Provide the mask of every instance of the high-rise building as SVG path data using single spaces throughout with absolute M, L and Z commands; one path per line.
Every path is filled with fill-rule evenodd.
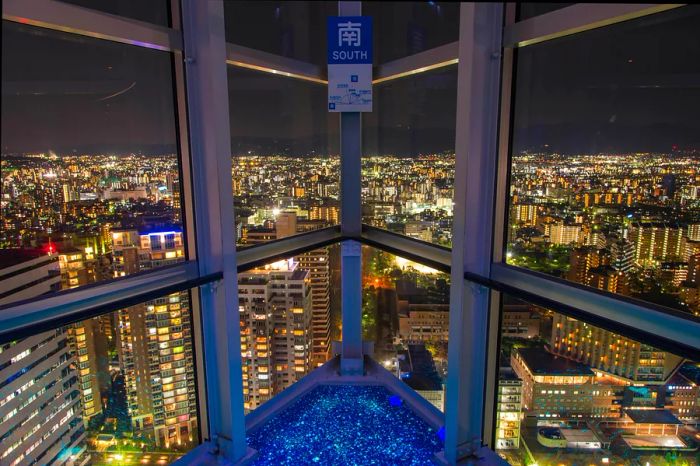
M 194 362 L 188 292 L 179 292 L 118 311 L 117 349 L 126 387 L 128 408 L 134 428 L 148 436 L 152 436 L 157 445 L 168 447 L 175 444 L 188 443 L 196 439 L 197 419 Z M 181 231 L 175 226 L 122 231 L 114 235 L 115 242 L 124 242 L 127 250 L 132 251 L 136 245 L 136 254 L 127 256 L 137 258 L 136 265 L 125 258 L 122 263 L 125 270 L 145 270 L 164 266 L 184 260 L 184 249 Z M 122 245 L 115 245 L 115 258 L 117 248 Z M 128 237 L 128 242 L 119 240 Z
M 6 304 L 30 298 L 61 289 L 61 280 L 58 254 L 49 254 L 45 251 L 38 249 L 2 249 L 0 253 L 0 282 L 2 286 L 0 293 L 0 304 Z
M 339 209 L 337 205 L 324 205 L 322 206 L 312 206 L 309 211 L 309 218 L 312 220 L 323 220 L 331 224 L 335 224 L 339 223 Z
M 497 402 L 496 431 L 496 448 L 501 449 L 518 449 L 520 445 L 520 420 L 522 409 L 522 381 L 515 373 L 511 367 L 500 367 L 499 372 Z
M 551 343 L 553 353 L 585 364 L 593 368 L 633 382 L 642 382 L 650 384 L 663 383 L 677 370 L 682 361 L 681 357 L 660 350 L 609 331 L 563 315 L 555 312 L 553 320 Z
M 570 265 L 567 278 L 572 281 L 583 284 L 588 284 L 588 274 L 590 269 L 598 267 L 606 262 L 606 257 L 600 250 L 593 246 L 582 246 L 572 250 L 570 256 Z
M 186 444 L 196 440 L 197 418 L 194 363 L 188 293 L 180 292 L 122 310 L 117 313 L 119 331 L 117 335 L 117 348 L 121 369 L 124 375 L 128 407 L 133 427 L 144 435 L 153 437 L 157 445 L 167 448 L 176 444 Z
M 309 279 L 311 291 L 312 325 L 312 365 L 317 366 L 327 361 L 330 357 L 330 275 L 329 252 L 328 246 L 307 252 L 296 257 L 299 262 L 299 268 L 309 272 Z
M 327 361 L 330 357 L 330 260 L 328 247 L 323 247 L 302 254 L 294 258 L 298 263 L 299 269 L 308 271 L 311 289 L 312 323 L 313 338 L 312 351 L 312 363 L 314 367 Z M 330 226 L 328 222 L 321 220 L 297 220 L 295 213 L 285 213 L 286 219 L 280 223 L 280 214 L 275 225 L 276 233 L 276 238 L 280 238 L 298 233 L 314 230 Z M 290 230 L 293 225 L 295 230 Z
M 68 331 L 64 326 L 0 345 L 0 464 L 11 466 L 27 464 L 59 464 L 69 466 L 85 465 L 90 461 L 85 442 L 86 435 L 82 417 L 79 380 L 79 370 L 76 359 L 69 344 Z M 58 256 L 37 250 L 18 250 L 0 250 L 0 304 L 7 304 L 22 299 L 26 299 L 57 290 L 60 283 Z
M 305 375 L 311 369 L 312 337 L 312 315 L 310 273 L 301 269 L 293 259 L 289 259 L 238 274 L 241 329 L 241 353 L 243 360 L 244 405 L 247 410 L 252 410 Z
M 519 222 L 526 226 L 536 226 L 538 219 L 538 210 L 537 205 L 531 204 L 517 204 L 513 206 L 515 212 L 514 219 Z
M 692 224 L 687 225 L 687 237 L 689 240 L 696 241 L 700 241 L 700 223 L 696 223 Z M 698 193 L 699 191 L 700 193 L 700 187 L 698 187 L 699 189 Z
M 638 223 L 630 226 L 628 237 L 629 241 L 634 244 L 635 250 L 635 261 L 638 265 L 645 266 L 651 265 L 657 261 L 662 261 L 673 260 L 682 256 L 682 230 L 678 227 L 660 223 Z
M 181 212 L 182 208 L 181 201 L 180 184 L 179 179 L 174 179 L 172 183 L 172 187 L 170 188 L 172 199 L 173 214 L 173 218 L 175 222 L 181 222 Z
M 561 223 L 550 225 L 548 234 L 550 242 L 554 244 L 565 244 L 578 243 L 581 239 L 581 225 L 568 225 Z
M 103 409 L 103 397 L 109 389 L 110 380 L 109 375 L 108 338 L 104 331 L 99 317 L 78 322 L 67 327 L 68 340 L 71 350 L 76 358 L 77 372 L 83 407 L 82 414 L 84 420 L 87 424 L 91 418 L 102 413 Z
M 140 270 L 139 259 L 139 250 L 140 238 L 136 229 L 112 229 L 113 265 L 114 276 L 117 277 L 123 276 L 138 272 Z
M 635 246 L 630 242 L 623 239 L 614 239 L 609 242 L 608 248 L 610 252 L 610 264 L 618 270 L 624 273 L 628 273 L 633 267 L 635 259 Z
M 109 337 L 111 330 L 102 325 L 105 315 L 72 324 L 67 327 L 68 341 L 71 348 L 77 359 L 78 373 L 83 409 L 82 414 L 87 426 L 90 419 L 103 412 L 103 399 L 107 394 L 110 383 L 108 363 L 109 359 Z M 96 255 L 94 246 L 88 246 L 83 250 L 70 246 L 60 247 L 58 253 L 61 276 L 61 289 L 75 288 L 106 279 L 112 274 L 110 261 L 103 255 Z

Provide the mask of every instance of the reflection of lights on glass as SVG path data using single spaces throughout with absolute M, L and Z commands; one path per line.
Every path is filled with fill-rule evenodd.
M 427 274 L 435 274 L 439 273 L 439 271 L 430 267 L 409 260 L 398 256 L 395 256 L 395 262 L 396 266 L 403 270 L 409 267 L 420 273 Z
M 513 253 L 509 251 L 506 255 L 508 259 L 511 259 L 513 257 Z

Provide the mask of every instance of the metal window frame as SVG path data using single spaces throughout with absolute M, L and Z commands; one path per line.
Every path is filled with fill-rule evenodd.
M 490 276 L 492 241 L 493 214 L 499 94 L 501 37 L 503 10 L 503 3 L 462 3 L 460 11 L 460 28 L 455 152 L 456 160 L 455 192 L 450 291 L 450 315 L 447 382 L 446 386 L 444 462 L 455 465 L 462 460 L 474 456 L 483 444 L 484 408 L 486 396 L 490 294 L 486 288 L 465 281 L 463 277 L 466 272 L 484 276 Z
M 298 79 L 312 82 L 323 85 L 327 85 L 327 80 L 325 75 L 325 71 L 321 66 L 294 59 L 273 54 L 259 50 L 232 43 L 226 43 L 226 63 L 234 66 L 251 69 L 290 78 Z
M 508 48 L 529 46 L 545 41 L 594 29 L 680 7 L 685 4 L 652 4 L 596 3 L 591 4 L 580 3 L 507 25 L 504 29 L 504 46 Z
M 604 293 L 503 264 L 503 232 L 508 208 L 509 162 L 514 49 L 682 6 L 653 4 L 578 4 L 519 22 L 514 21 L 514 3 L 507 4 L 505 27 L 493 12 L 502 6 L 463 4 L 461 16 L 472 19 L 460 26 L 460 31 L 486 24 L 488 30 L 504 27 L 500 77 L 500 104 L 491 93 L 479 103 L 475 100 L 484 91 L 474 84 L 484 76 L 466 77 L 476 63 L 489 63 L 484 54 L 468 44 L 469 35 L 460 33 L 460 41 L 376 66 L 375 84 L 458 63 L 462 57 L 458 78 L 461 86 L 458 105 L 457 138 L 460 166 L 469 175 L 456 192 L 455 230 L 462 243 L 451 250 L 366 225 L 358 225 L 355 215 L 342 219 L 341 225 L 235 251 L 233 225 L 231 194 L 217 187 L 226 185 L 228 156 L 226 151 L 228 130 L 227 103 L 208 110 L 202 107 L 214 92 L 205 88 L 211 82 L 193 69 L 202 64 L 217 70 L 214 89 L 226 93 L 225 63 L 325 85 L 325 72 L 322 67 L 225 42 L 222 30 L 223 15 L 217 3 L 182 0 L 190 32 L 180 30 L 180 1 L 171 0 L 174 26 L 169 28 L 51 0 L 4 0 L 3 19 L 119 43 L 171 52 L 174 58 L 176 109 L 182 171 L 182 192 L 190 262 L 5 307 L 0 315 L 0 341 L 112 310 L 175 291 L 200 287 L 201 295 L 193 294 L 193 314 L 199 306 L 207 319 L 196 320 L 207 338 L 194 338 L 202 361 L 197 378 L 206 377 L 208 398 L 200 397 L 203 424 L 204 438 L 214 440 L 201 448 L 217 450 L 234 462 L 246 456 L 242 418 L 242 389 L 235 389 L 241 362 L 236 339 L 220 333 L 237 322 L 236 271 L 350 239 L 411 259 L 452 274 L 451 304 L 456 321 L 466 317 L 485 330 L 484 337 L 469 342 L 471 369 L 451 356 L 449 374 L 462 379 L 468 370 L 489 375 L 469 387 L 470 403 L 451 400 L 450 406 L 468 406 L 468 410 L 449 416 L 447 457 L 457 458 L 461 439 L 492 446 L 494 404 L 488 399 L 495 390 L 501 293 L 509 293 L 536 304 L 554 307 L 578 318 L 645 338 L 657 335 L 659 346 L 677 344 L 676 351 L 689 357 L 700 354 L 700 321 L 615 295 Z M 355 196 L 341 196 L 341 210 L 359 207 Z M 483 225 L 477 225 L 466 217 L 467 207 L 476 210 Z M 210 57 L 188 55 L 185 50 L 202 52 L 206 46 L 215 48 Z M 358 127 L 345 130 L 345 136 L 362 137 Z M 489 157 L 495 156 L 492 142 L 498 137 L 497 166 Z M 455 382 L 448 382 L 448 394 L 455 391 Z M 219 412 L 207 422 L 207 410 Z M 473 412 L 474 421 L 466 420 L 464 412 Z M 466 135 L 480 134 L 482 138 L 465 140 Z M 489 192 L 493 193 L 494 208 L 489 208 Z M 475 186 L 492 186 L 492 190 L 477 190 Z M 201 125 L 202 120 L 211 124 L 210 128 Z M 453 341 L 464 341 L 463 333 Z
M 126 277 L 67 290 L 41 298 L 35 298 L 6 305 L 0 308 L 0 344 L 15 339 L 24 337 L 137 304 L 172 293 L 196 287 L 221 279 L 222 275 L 219 271 L 200 275 L 195 262 L 189 261 Z
M 452 65 L 458 63 L 458 58 L 459 40 L 451 43 L 446 44 L 412 55 L 387 62 L 376 66 L 373 72 L 374 77 L 373 84 L 378 84 L 397 79 L 433 70 Z
M 49 0 L 3 0 L 2 5 L 2 19 L 94 38 L 165 51 L 171 51 L 182 50 L 182 35 L 175 29 L 82 7 L 59 1 Z

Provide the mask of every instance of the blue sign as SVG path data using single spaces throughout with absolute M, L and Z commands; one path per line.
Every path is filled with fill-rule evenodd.
M 328 54 L 328 109 L 332 112 L 370 112 L 372 108 L 372 65 L 373 61 L 372 46 L 372 18 L 361 16 L 345 16 L 343 17 L 328 17 L 327 24 Z
M 364 16 L 345 16 L 343 17 L 328 17 L 327 22 L 328 60 L 328 64 L 373 64 L 372 41 L 372 18 Z

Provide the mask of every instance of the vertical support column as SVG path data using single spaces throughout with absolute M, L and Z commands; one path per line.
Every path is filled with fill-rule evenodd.
M 496 186 L 494 204 L 493 242 L 492 261 L 497 264 L 503 261 L 504 255 L 506 213 L 508 208 L 509 198 L 509 185 L 508 175 L 510 167 L 510 148 L 509 144 L 511 120 L 512 80 L 513 76 L 513 59 L 514 51 L 512 47 L 504 47 L 502 51 L 501 70 L 501 84 L 499 122 L 498 157 L 496 171 Z M 495 290 L 490 291 L 491 296 L 487 350 L 487 378 L 485 388 L 485 405 L 484 434 L 483 443 L 491 449 L 495 449 L 495 432 L 497 428 L 497 406 L 498 376 L 500 364 L 500 319 L 502 298 L 501 293 Z M 504 27 L 516 23 L 516 3 L 506 3 L 504 10 Z
M 340 116 L 340 146 L 341 168 L 340 178 L 341 192 L 341 232 L 344 237 L 359 237 L 361 233 L 361 169 L 362 137 L 361 112 L 342 112 Z M 338 1 L 338 16 L 361 16 L 361 1 Z
M 362 135 L 361 122 L 361 113 L 357 112 L 340 113 L 340 125 L 341 171 L 340 175 L 341 193 L 341 234 L 346 237 L 359 237 L 361 233 L 361 139 Z
M 342 332 L 341 375 L 362 375 L 363 369 L 362 332 L 361 309 L 362 302 L 361 275 L 361 244 L 356 241 L 351 240 L 341 243 L 341 254 Z
M 197 243 L 197 256 L 201 274 L 223 271 L 223 280 L 200 288 L 201 313 L 203 332 L 209 429 L 212 451 L 235 464 L 250 455 L 246 444 L 240 347 L 240 336 L 231 169 L 227 74 L 225 58 L 225 43 L 223 9 L 223 3 L 197 0 L 182 0 L 183 33 L 185 53 L 188 112 Z
M 347 241 L 342 244 L 341 263 L 342 331 L 341 374 L 362 374 L 363 368 L 361 314 L 362 281 L 361 254 L 361 245 L 355 241 Z M 362 139 L 361 116 L 359 112 L 340 113 L 341 182 L 341 232 L 344 237 L 356 238 L 361 235 L 361 145 Z M 340 16 L 361 16 L 361 1 L 340 1 L 338 11 Z
M 495 182 L 495 171 L 500 63 L 500 43 L 502 20 L 502 3 L 461 3 L 460 24 L 457 107 L 455 198 L 451 277 L 449 347 L 446 398 L 446 428 L 445 451 L 438 457 L 450 466 L 475 454 L 482 445 L 482 430 L 484 415 L 484 393 L 487 357 L 486 353 L 489 316 L 489 294 L 486 288 L 465 282 L 463 274 L 467 271 L 488 277 L 490 272 L 493 224 L 493 197 Z

